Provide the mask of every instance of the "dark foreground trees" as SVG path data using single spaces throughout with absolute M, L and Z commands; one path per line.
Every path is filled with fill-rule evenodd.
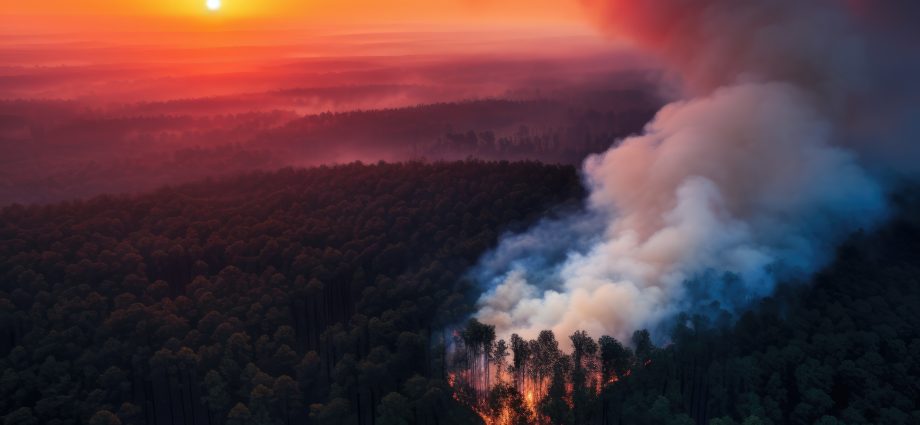
M 574 168 L 533 163 L 470 163 L 353 165 L 251 174 L 227 180 L 186 185 L 136 197 L 104 197 L 49 206 L 5 207 L 0 214 L 0 410 L 4 423 L 43 424 L 113 423 L 134 424 L 301 424 L 469 423 L 476 415 L 454 402 L 442 371 L 440 350 L 444 326 L 465 316 L 475 295 L 460 277 L 509 225 L 523 226 L 544 214 L 548 207 L 581 195 Z
M 525 225 L 544 214 L 548 206 L 581 196 L 575 169 L 533 163 L 467 163 L 358 165 L 252 174 L 233 179 L 187 185 L 136 197 L 107 197 L 50 206 L 8 207 L 0 211 L 0 413 L 3 424 L 351 424 L 481 424 L 480 415 L 503 414 L 509 423 L 626 424 L 920 424 L 920 314 L 920 216 L 909 202 L 900 219 L 873 235 L 856 235 L 811 285 L 790 286 L 728 325 L 707 317 L 677 317 L 669 332 L 638 333 L 627 341 L 582 334 L 500 338 L 482 324 L 456 336 L 471 348 L 461 352 L 470 376 L 451 376 L 443 329 L 467 317 L 477 294 L 461 277 L 483 251 L 494 245 L 501 230 Z M 456 383 L 477 381 L 477 390 L 465 392 Z

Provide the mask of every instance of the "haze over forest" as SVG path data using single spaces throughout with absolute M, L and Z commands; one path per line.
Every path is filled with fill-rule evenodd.
M 0 4 L 0 425 L 856 425 L 920 424 L 920 128 L 920 55 L 916 49 L 920 4 L 914 1 L 822 0 L 392 0 L 138 0 L 129 2 L 46 0 Z
M 617 138 L 639 130 L 661 103 L 663 92 L 655 84 L 660 77 L 651 61 L 621 47 L 605 45 L 583 32 L 519 30 L 511 40 L 505 32 L 435 31 L 408 28 L 397 31 L 313 34 L 308 39 L 294 31 L 259 31 L 187 35 L 205 46 L 177 45 L 172 33 L 149 34 L 153 41 L 139 42 L 146 34 L 125 33 L 122 41 L 86 39 L 79 35 L 23 36 L 0 45 L 0 157 L 0 204 L 43 202 L 108 193 L 135 192 L 181 182 L 250 170 L 380 160 L 533 159 L 577 165 L 587 154 L 605 150 Z

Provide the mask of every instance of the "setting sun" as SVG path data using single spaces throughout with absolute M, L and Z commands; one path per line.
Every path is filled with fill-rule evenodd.
M 0 0 L 0 424 L 181 425 L 376 425 L 609 425 L 615 424 L 746 425 L 920 424 L 920 78 L 920 0 Z

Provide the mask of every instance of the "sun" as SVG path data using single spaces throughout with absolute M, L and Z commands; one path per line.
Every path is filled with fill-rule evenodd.
M 206 6 L 209 10 L 214 11 L 218 11 L 221 7 L 221 0 L 207 0 L 206 2 Z

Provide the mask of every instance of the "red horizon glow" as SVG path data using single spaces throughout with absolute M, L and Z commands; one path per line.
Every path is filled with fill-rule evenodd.
M 377 76 L 366 76 L 366 80 L 341 75 L 342 69 L 308 62 L 343 58 L 386 62 L 386 67 L 415 68 L 420 64 L 439 62 L 476 62 L 489 57 L 512 59 L 539 57 L 566 60 L 615 49 L 614 45 L 585 23 L 577 3 L 565 0 L 485 2 L 469 0 L 397 0 L 382 8 L 372 0 L 308 1 L 279 0 L 267 2 L 224 0 L 219 10 L 209 10 L 205 0 L 145 0 L 130 2 L 48 0 L 41 2 L 9 3 L 0 10 L 0 78 L 16 84 L 0 84 L 0 99 L 35 98 L 93 100 L 99 102 L 135 102 L 217 96 L 298 87 L 357 85 L 378 82 Z M 501 94 L 472 91 L 471 97 Z
M 219 11 L 210 11 L 205 0 L 142 0 L 127 2 L 113 2 L 102 0 L 88 0 L 77 2 L 62 0 L 47 0 L 40 2 L 20 2 L 4 5 L 0 12 L 0 18 L 5 32 L 36 33 L 52 33 L 87 30 L 99 33 L 123 31 L 180 31 L 244 29 L 252 31 L 275 29 L 296 29 L 330 27 L 340 30 L 385 25 L 405 25 L 422 24 L 434 27 L 465 25 L 491 25 L 512 26 L 539 24 L 546 26 L 581 24 L 584 20 L 583 12 L 576 2 L 568 0 L 505 0 L 501 2 L 488 2 L 476 0 L 394 0 L 381 7 L 381 3 L 370 0 L 313 0 L 304 2 L 291 0 L 258 1 L 246 0 L 223 0 Z
M 495 133 L 494 146 L 501 137 L 533 143 L 519 128 L 538 123 L 540 132 L 557 132 L 576 145 L 567 155 L 607 144 L 614 133 L 641 124 L 650 102 L 609 98 L 614 90 L 635 90 L 649 59 L 602 34 L 581 18 L 577 3 L 566 0 L 483 2 L 476 0 L 397 0 L 381 11 L 379 3 L 368 0 L 316 1 L 311 2 L 223 0 L 219 10 L 208 10 L 205 0 L 143 0 L 128 2 L 50 0 L 41 2 L 7 4 L 0 8 L 0 156 L 10 160 L 5 174 L 0 174 L 0 203 L 43 201 L 157 187 L 219 173 L 362 160 L 401 160 L 419 155 L 461 159 L 466 153 L 421 150 L 441 144 L 459 124 L 467 131 Z M 505 101 L 577 101 L 578 108 L 635 109 L 622 124 L 606 121 L 594 126 L 566 121 L 565 105 L 507 107 L 487 116 L 477 107 L 461 107 L 464 111 L 438 112 L 437 104 L 498 99 Z M 402 115 L 398 124 L 384 118 L 337 117 L 341 130 L 316 129 L 309 115 L 409 108 L 427 104 L 434 108 Z M 571 125 L 598 132 L 587 145 L 584 136 L 560 128 Z M 206 167 L 194 162 L 221 156 L 227 157 Z M 365 120 L 355 127 L 341 123 L 351 119 Z

